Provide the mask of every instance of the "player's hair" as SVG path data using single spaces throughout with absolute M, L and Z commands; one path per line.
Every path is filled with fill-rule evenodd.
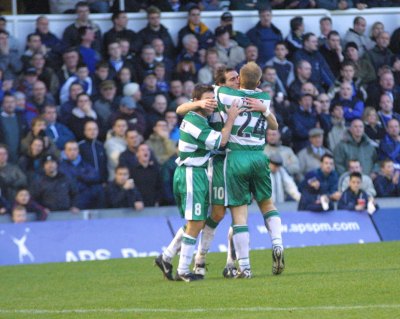
M 213 92 L 214 90 L 212 86 L 211 85 L 203 84 L 197 84 L 194 89 L 193 91 L 192 98 L 198 100 L 200 100 L 203 94 L 207 92 Z
M 262 71 L 260 67 L 254 62 L 249 62 L 243 66 L 240 70 L 240 87 L 244 89 L 249 89 L 254 90 L 258 85 L 262 76 Z
M 353 178 L 360 178 L 358 179 L 362 180 L 362 176 L 361 173 L 357 172 L 352 172 L 350 175 L 350 180 Z

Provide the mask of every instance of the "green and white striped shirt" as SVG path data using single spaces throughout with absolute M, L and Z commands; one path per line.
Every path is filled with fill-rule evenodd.
M 206 167 L 212 150 L 215 150 L 219 148 L 221 143 L 221 133 L 212 129 L 208 123 L 206 118 L 194 112 L 187 113 L 182 122 L 180 128 L 180 137 L 178 145 L 179 152 L 179 156 L 176 161 L 179 166 L 183 165 L 187 166 L 202 167 Z
M 263 150 L 265 143 L 266 122 L 264 116 L 259 112 L 247 112 L 245 111 L 238 116 L 235 120 L 227 147 L 230 150 Z M 225 123 L 227 116 L 225 109 L 225 105 L 229 108 L 235 99 L 239 99 L 239 107 L 246 107 L 243 103 L 244 98 L 248 97 L 260 99 L 267 107 L 270 103 L 270 96 L 264 92 L 259 92 L 252 90 L 237 90 L 226 87 L 215 87 L 215 94 L 218 104 L 218 109 Z

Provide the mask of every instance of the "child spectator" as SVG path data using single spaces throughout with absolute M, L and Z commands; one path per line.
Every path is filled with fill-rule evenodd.
M 89 76 L 89 68 L 84 64 L 79 64 L 77 67 L 76 75 L 74 75 L 70 76 L 62 86 L 60 90 L 60 103 L 63 103 L 69 100 L 69 89 L 72 84 L 77 83 L 81 84 L 82 87 L 84 92 L 90 95 L 92 94 L 93 90 L 93 82 L 91 78 Z
M 27 220 L 27 212 L 25 207 L 18 205 L 20 206 L 15 206 L 12 211 L 12 221 L 15 223 L 25 223 Z
M 133 179 L 129 178 L 129 168 L 124 166 L 117 166 L 115 169 L 115 177 L 113 181 L 108 183 L 105 189 L 106 208 L 132 208 L 136 210 L 141 210 L 145 207 L 140 193 L 135 186 Z
M 22 206 L 27 212 L 31 212 L 36 213 L 38 221 L 42 221 L 46 220 L 47 217 L 50 212 L 49 209 L 46 208 L 42 206 L 32 199 L 29 190 L 26 188 L 22 188 L 17 191 L 14 202 L 13 206 L 13 210 L 17 207 Z
M 373 201 L 373 197 L 369 197 L 367 193 L 361 189 L 362 177 L 361 173 L 357 172 L 350 173 L 349 187 L 343 192 L 341 197 L 338 203 L 338 210 L 363 211 L 370 209 L 371 205 L 374 205 Z
M 169 90 L 169 81 L 167 81 L 166 76 L 166 69 L 164 63 L 160 62 L 162 63 L 156 63 L 154 70 L 157 80 L 157 89 L 161 92 L 167 94 Z

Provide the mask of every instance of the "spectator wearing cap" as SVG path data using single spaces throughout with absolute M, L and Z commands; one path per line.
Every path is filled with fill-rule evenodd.
M 157 161 L 160 165 L 164 164 L 172 155 L 176 153 L 176 146 L 174 142 L 169 138 L 170 134 L 166 120 L 162 119 L 163 120 L 158 120 L 155 124 L 153 128 L 153 133 L 149 137 L 145 143 L 147 144 L 154 153 L 155 157 Z
M 90 74 L 93 74 L 95 70 L 96 64 L 98 62 L 101 60 L 100 52 L 92 48 L 93 44 L 95 40 L 95 34 L 94 30 L 90 27 L 86 26 L 81 26 L 78 30 L 79 37 L 80 41 L 79 42 L 80 44 L 78 49 L 82 58 L 83 63 L 87 65 Z
M 111 16 L 111 20 L 113 24 L 113 27 L 104 33 L 103 40 L 104 48 L 104 52 L 107 52 L 109 44 L 119 40 L 117 39 L 126 39 L 129 43 L 129 52 L 138 52 L 138 35 L 132 30 L 127 27 L 128 23 L 128 17 L 125 11 L 114 11 Z
M 236 41 L 240 47 L 245 48 L 251 43 L 250 40 L 247 35 L 239 31 L 235 30 L 233 30 L 233 15 L 228 11 L 224 11 L 220 18 L 220 26 L 224 27 L 228 29 L 230 35 L 230 39 Z
M 93 93 L 93 81 L 89 75 L 89 71 L 88 67 L 84 64 L 79 64 L 77 67 L 76 75 L 71 76 L 62 86 L 60 89 L 60 102 L 63 103 L 67 101 L 69 97 L 69 89 L 71 85 L 75 83 L 79 83 L 82 87 L 84 92 L 90 95 Z
M 270 7 L 263 7 L 258 10 L 259 18 L 259 22 L 252 28 L 246 33 L 252 43 L 256 45 L 259 53 L 258 62 L 260 65 L 264 65 L 266 62 L 272 58 L 274 54 L 274 50 L 276 43 L 283 40 L 282 34 L 280 30 L 272 23 L 272 11 Z
M 310 211 L 321 212 L 334 209 L 333 202 L 340 199 L 341 194 L 338 190 L 338 175 L 335 169 L 333 156 L 326 154 L 321 159 L 319 168 L 307 173 L 300 187 L 302 191 L 301 198 L 298 207 L 299 211 L 307 210 Z
M 132 98 L 136 103 L 136 107 L 137 111 L 142 113 L 143 115 L 144 113 L 144 108 L 141 102 L 142 97 L 142 93 L 139 84 L 134 82 L 132 82 L 125 85 L 124 85 L 122 93 L 123 93 L 123 96 L 128 96 Z
M 96 171 L 99 175 L 102 183 L 107 183 L 108 179 L 107 156 L 106 151 L 102 142 L 98 140 L 99 134 L 99 129 L 98 124 L 94 121 L 89 121 L 85 123 L 84 130 L 84 139 L 78 142 L 79 152 L 85 162 L 89 164 L 94 167 Z
M 292 199 L 299 203 L 301 195 L 298 190 L 295 182 L 293 178 L 288 173 L 283 166 L 283 161 L 282 156 L 278 153 L 274 153 L 268 158 L 270 159 L 269 166 L 271 174 L 272 196 L 272 200 L 276 203 L 282 203 L 289 199 Z
M 77 97 L 77 101 L 76 106 L 72 111 L 72 115 L 68 126 L 75 135 L 77 141 L 83 140 L 84 136 L 84 126 L 87 121 L 96 121 L 99 126 L 100 121 L 99 121 L 97 113 L 93 110 L 92 106 L 92 102 L 88 94 L 84 93 L 80 93 Z
M 141 194 L 135 186 L 134 180 L 130 178 L 129 168 L 125 166 L 117 166 L 115 169 L 115 178 L 110 182 L 109 182 L 105 188 L 105 206 L 108 208 L 132 208 L 135 210 L 139 211 L 143 209 L 144 205 Z
M 106 151 L 107 157 L 107 165 L 108 169 L 109 181 L 113 181 L 116 167 L 118 166 L 120 154 L 126 150 L 127 146 L 125 138 L 125 134 L 128 129 L 128 124 L 126 119 L 121 118 L 117 118 L 113 123 L 111 131 L 107 133 L 107 138 L 104 145 Z
M 111 123 L 114 123 L 116 119 L 125 119 L 128 123 L 128 128 L 132 130 L 132 129 L 136 130 L 143 135 L 146 131 L 147 126 L 146 125 L 146 121 L 145 117 L 142 112 L 137 109 L 137 104 L 133 97 L 134 93 L 132 96 L 126 96 L 121 99 L 119 103 L 119 109 L 112 115 L 110 119 Z
M 113 79 L 115 80 L 119 71 L 124 67 L 129 68 L 129 69 L 131 73 L 131 78 L 133 78 L 134 79 L 136 75 L 134 69 L 133 65 L 128 61 L 123 59 L 121 47 L 121 44 L 117 41 L 113 41 L 109 43 L 107 47 L 107 51 L 109 58 L 108 57 L 109 73 L 108 78 Z
M 31 185 L 30 189 L 33 199 L 46 208 L 52 211 L 62 211 L 71 210 L 71 212 L 78 212 L 77 204 L 77 198 L 78 192 L 77 185 L 65 174 L 59 171 L 59 165 L 57 160 L 54 156 L 48 155 L 43 162 L 43 168 L 44 174 Z
M 25 120 L 22 115 L 16 112 L 16 104 L 15 97 L 10 94 L 6 93 L 4 96 L 1 106 L 0 121 L 0 143 L 7 145 L 8 149 L 8 158 L 11 163 L 15 163 L 17 162 L 20 150 L 20 142 L 27 132 L 28 126 Z
M 230 38 L 229 28 L 220 26 L 215 29 L 215 36 L 216 40 L 215 47 L 218 53 L 219 62 L 225 64 L 229 68 L 234 68 L 241 62 L 245 59 L 244 49 L 238 45 L 238 43 Z
M 300 172 L 301 176 L 305 176 L 309 172 L 316 169 L 320 166 L 321 159 L 323 155 L 328 154 L 332 154 L 332 152 L 323 146 L 324 132 L 321 128 L 313 128 L 308 132 L 309 140 L 309 145 L 304 148 L 298 153 L 298 157 L 300 165 Z
M 360 84 L 365 86 L 370 83 L 374 82 L 377 77 L 376 71 L 375 73 L 374 68 L 368 59 L 360 57 L 357 44 L 354 42 L 348 42 L 345 47 L 344 54 L 345 52 L 345 59 L 352 61 L 355 65 L 356 70 L 355 77 L 360 80 Z
M 8 202 L 12 202 L 15 196 L 16 192 L 19 188 L 27 186 L 27 180 L 26 176 L 18 166 L 13 164 L 9 162 L 9 153 L 7 145 L 0 143 L 0 178 L 2 195 Z
M 307 146 L 309 141 L 309 137 L 308 134 L 311 129 L 316 127 L 319 125 L 319 121 L 318 116 L 313 106 L 313 98 L 311 94 L 306 93 L 301 95 L 298 99 L 298 103 L 295 111 L 292 115 L 290 119 L 291 124 L 290 127 L 292 131 L 293 137 L 293 148 L 295 152 L 299 152 L 303 148 Z
M 101 44 L 101 30 L 99 26 L 95 23 L 89 19 L 90 9 L 88 3 L 83 1 L 79 1 L 75 6 L 75 10 L 77 17 L 76 21 L 70 25 L 64 30 L 62 39 L 64 46 L 68 48 L 70 47 L 79 46 L 80 42 L 79 32 L 79 28 L 83 26 L 86 27 L 90 27 L 94 31 L 95 35 L 95 39 L 92 44 L 92 48 L 96 50 L 97 52 L 101 52 L 102 47 Z
M 46 127 L 45 132 L 46 136 L 52 140 L 55 144 L 59 150 L 63 150 L 66 142 L 70 140 L 74 140 L 75 137 L 71 130 L 63 124 L 57 121 L 57 109 L 55 105 L 45 105 L 42 115 L 43 118 L 46 122 Z
M 301 60 L 306 60 L 311 64 L 312 70 L 311 76 L 310 80 L 314 83 L 322 83 L 327 89 L 333 84 L 335 79 L 325 59 L 318 50 L 318 40 L 314 33 L 306 33 L 303 37 L 303 47 L 295 52 L 294 57 L 294 64 Z
M 77 142 L 73 141 L 70 141 L 65 144 L 65 148 L 62 154 L 62 159 L 60 165 L 60 171 L 69 177 L 77 186 L 78 191 L 77 198 L 77 207 L 80 209 L 88 209 L 103 208 L 104 204 L 104 195 L 100 176 L 93 166 L 84 161 L 79 153 L 79 147 Z
M 100 95 L 98 99 L 94 102 L 93 106 L 93 110 L 98 114 L 99 120 L 103 126 L 102 130 L 107 132 L 111 125 L 110 118 L 113 112 L 115 112 L 118 108 L 118 99 L 116 95 L 117 89 L 114 81 L 110 80 L 105 80 L 100 85 Z
M 26 98 L 29 99 L 32 97 L 33 85 L 38 79 L 38 76 L 35 68 L 34 67 L 30 67 L 26 69 L 25 69 L 20 76 L 17 83 L 17 90 L 23 93 L 24 93 Z
M 367 136 L 364 131 L 364 125 L 361 119 L 354 119 L 351 123 L 349 129 L 345 134 L 341 143 L 338 144 L 333 151 L 335 160 L 336 168 L 338 174 L 343 174 L 346 170 L 347 163 L 350 159 L 359 158 L 364 174 L 370 174 L 372 171 L 377 158 L 376 149 L 371 140 Z
M 178 31 L 178 40 L 177 51 L 179 52 L 183 49 L 184 45 L 183 40 L 184 36 L 188 34 L 193 34 L 197 38 L 200 50 L 206 50 L 214 45 L 214 36 L 212 32 L 201 20 L 201 11 L 198 5 L 192 5 L 188 10 L 188 24 Z
M 161 19 L 161 10 L 154 6 L 149 6 L 147 9 L 147 19 L 148 23 L 147 26 L 140 30 L 138 34 L 140 48 L 144 45 L 148 44 L 152 44 L 154 39 L 161 39 L 165 47 L 165 55 L 171 59 L 175 59 L 175 46 L 171 36 L 168 30 L 165 26 L 160 23 Z
M 350 28 L 346 33 L 343 39 L 345 45 L 350 42 L 354 42 L 357 45 L 358 49 L 359 56 L 362 57 L 366 51 L 372 49 L 375 45 L 373 41 L 365 34 L 367 24 L 366 19 L 360 16 L 356 16 L 353 21 L 353 28 Z
M 15 58 L 19 56 L 18 51 L 14 48 L 12 46 L 9 39 L 9 34 L 6 30 L 0 29 L 0 69 L 2 69 L 6 75 L 14 78 L 19 73 L 22 68 L 22 64 L 19 58 Z
M 344 117 L 346 121 L 346 124 L 350 124 L 353 119 L 361 118 L 365 107 L 364 102 L 359 99 L 353 95 L 353 89 L 352 82 L 344 81 L 340 84 L 340 88 L 338 93 L 332 101 L 331 104 L 336 105 L 340 105 L 343 107 Z

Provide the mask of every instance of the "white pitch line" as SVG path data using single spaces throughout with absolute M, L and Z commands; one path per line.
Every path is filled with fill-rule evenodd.
M 206 308 L 184 309 L 177 309 L 155 308 L 151 309 L 145 308 L 123 308 L 117 309 L 111 308 L 89 309 L 69 309 L 57 310 L 35 309 L 16 309 L 12 310 L 8 309 L 0 309 L 0 314 L 29 314 L 33 315 L 38 314 L 66 314 L 73 313 L 77 314 L 82 313 L 195 313 L 218 312 L 234 311 L 237 312 L 274 312 L 297 311 L 341 311 L 369 309 L 400 309 L 400 304 L 386 305 L 388 304 L 379 304 L 375 305 L 366 305 L 344 306 L 321 306 L 299 307 L 252 307 L 242 308 L 244 307 L 236 308 L 232 307 L 224 308 Z

